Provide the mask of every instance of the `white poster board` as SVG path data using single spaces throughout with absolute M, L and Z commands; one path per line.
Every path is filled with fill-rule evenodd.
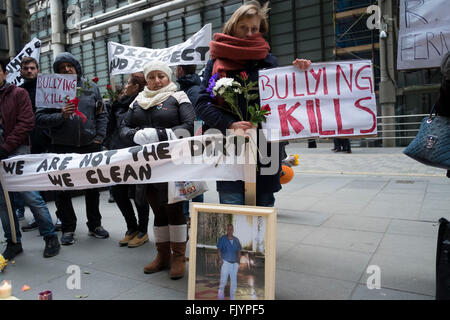
M 29 43 L 25 45 L 21 52 L 7 65 L 6 70 L 8 73 L 6 81 L 9 83 L 15 84 L 16 86 L 20 86 L 24 81 L 20 73 L 21 65 L 22 58 L 27 57 L 31 57 L 35 59 L 39 64 L 40 54 L 41 42 L 38 38 L 33 38 Z
M 397 68 L 399 70 L 428 68 L 439 67 L 443 56 L 450 51 L 450 2 L 447 0 L 400 0 L 399 34 L 398 43 Z
M 36 108 L 62 108 L 70 100 L 76 97 L 77 81 L 77 75 L 69 74 L 38 74 L 36 89 Z
M 211 40 L 211 32 L 212 34 L 211 24 L 207 24 L 199 31 L 183 43 L 163 49 L 153 49 L 123 45 L 115 42 L 108 42 L 108 54 L 109 66 L 111 75 L 124 74 L 129 74 L 142 71 L 145 64 L 151 61 L 160 61 L 164 62 L 169 66 L 178 65 L 205 64 L 209 59 L 209 44 Z
M 271 112 L 267 117 L 267 122 L 263 124 L 263 128 L 271 132 L 279 130 L 281 135 L 269 133 L 267 137 L 269 141 L 285 140 L 313 137 L 343 137 L 373 135 L 377 135 L 376 108 L 372 64 L 370 60 L 357 60 L 325 63 L 314 63 L 305 71 L 301 71 L 296 67 L 292 66 L 259 71 L 259 82 L 260 102 L 261 106 L 269 106 Z

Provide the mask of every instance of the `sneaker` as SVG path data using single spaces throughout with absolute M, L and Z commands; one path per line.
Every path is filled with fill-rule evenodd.
M 139 232 L 133 239 L 128 242 L 128 247 L 131 248 L 139 247 L 140 246 L 147 242 L 149 240 L 148 235 L 147 233 Z
M 57 237 L 55 236 L 45 240 L 45 247 L 43 255 L 45 259 L 46 258 L 52 257 L 58 255 L 58 254 L 60 250 L 60 244 Z
M 61 239 L 61 245 L 70 245 L 74 244 L 75 240 L 74 239 L 74 232 L 63 232 Z
M 6 250 L 2 253 L 3 257 L 7 260 L 11 260 L 18 254 L 23 252 L 23 249 L 21 243 L 14 243 L 11 241 L 7 241 L 7 245 Z
M 54 227 L 56 233 L 57 232 L 62 231 L 62 224 L 60 220 L 58 218 L 57 220 Z
M 25 218 L 24 214 L 24 210 L 22 207 L 21 209 L 17 209 L 16 211 L 16 215 L 19 221 L 23 221 Z
M 108 199 L 108 203 L 114 203 L 115 201 L 112 195 L 110 194 Z
M 89 233 L 87 233 L 91 236 L 93 236 L 100 239 L 104 239 L 109 237 L 109 233 L 101 226 L 100 226 L 98 227 L 97 227 L 93 230 L 89 230 Z
M 22 227 L 21 230 L 24 232 L 28 232 L 38 229 L 38 225 L 36 221 L 34 221 L 32 222 L 27 225 Z
M 138 231 L 132 231 L 128 230 L 125 235 L 119 242 L 119 246 L 127 246 L 130 241 L 138 234 Z

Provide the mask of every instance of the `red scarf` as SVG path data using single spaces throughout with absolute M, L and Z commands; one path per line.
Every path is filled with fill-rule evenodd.
M 214 41 L 210 41 L 210 56 L 212 59 L 216 59 L 213 68 L 212 74 L 219 73 L 220 77 L 225 77 L 228 70 L 242 70 L 248 61 L 265 59 L 270 49 L 269 45 L 265 40 L 260 33 L 245 39 L 238 38 L 220 33 L 216 33 L 214 36 Z

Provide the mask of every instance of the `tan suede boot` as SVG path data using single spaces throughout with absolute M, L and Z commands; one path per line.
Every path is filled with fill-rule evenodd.
M 171 253 L 170 242 L 163 242 L 161 243 L 156 243 L 157 252 L 157 256 L 154 260 L 144 267 L 144 272 L 145 274 L 149 274 L 161 271 L 169 268 L 170 264 L 171 257 Z
M 186 266 L 185 251 L 186 253 L 186 242 L 171 242 L 170 244 L 172 252 L 172 261 L 170 269 L 170 278 L 173 280 L 181 279 L 185 274 Z

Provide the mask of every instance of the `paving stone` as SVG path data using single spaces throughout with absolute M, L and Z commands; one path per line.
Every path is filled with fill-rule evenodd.
M 351 300 L 435 300 L 434 296 L 422 295 L 407 292 L 403 291 L 389 289 L 385 288 L 377 289 L 368 289 L 367 285 L 358 285 L 352 295 Z
M 375 232 L 379 232 L 383 233 L 387 230 L 390 223 L 392 219 L 380 218 L 362 217 L 360 216 L 335 214 L 331 217 L 322 225 L 322 227 L 354 230 Z

